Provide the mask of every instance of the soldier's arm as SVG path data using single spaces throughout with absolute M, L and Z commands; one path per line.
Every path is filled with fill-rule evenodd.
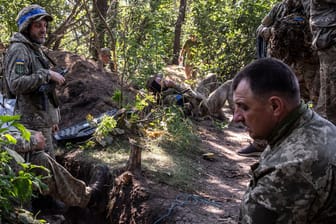
M 36 73 L 31 73 L 31 64 L 32 62 L 27 49 L 22 43 L 21 46 L 17 45 L 9 50 L 7 54 L 7 65 L 6 69 L 10 90 L 17 95 L 24 94 L 36 91 L 41 85 L 41 84 L 45 84 L 49 82 L 50 76 L 49 70 L 41 68 Z
M 14 145 L 10 145 L 10 148 L 14 150 L 19 153 L 22 153 L 31 152 L 44 150 L 46 146 L 45 139 L 42 133 L 40 132 L 34 131 L 30 131 L 31 133 L 30 141 L 26 141 L 21 135 L 19 132 L 15 131 L 14 130 L 11 134 L 17 141 L 18 142 Z
M 270 39 L 271 32 L 271 28 L 274 23 L 275 23 L 275 19 L 276 15 L 279 5 L 278 4 L 274 6 L 270 11 L 263 19 L 261 22 L 260 26 L 257 29 L 257 36 L 261 36 L 264 40 L 268 41 L 269 37 Z
M 240 223 L 309 223 L 309 220 L 306 220 L 308 216 L 310 206 L 315 199 L 317 193 L 309 180 L 306 174 L 301 173 L 298 167 L 301 167 L 297 164 L 293 164 L 285 167 L 265 170 L 256 175 L 242 201 L 240 217 Z

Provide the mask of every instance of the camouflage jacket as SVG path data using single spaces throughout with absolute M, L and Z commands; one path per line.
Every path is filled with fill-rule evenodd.
M 51 104 L 49 97 L 47 101 L 46 109 L 43 109 L 42 100 L 42 94 L 38 90 L 41 85 L 49 82 L 49 72 L 46 64 L 51 63 L 42 52 L 41 46 L 30 42 L 25 36 L 20 33 L 15 33 L 10 40 L 11 44 L 7 52 L 6 59 L 6 75 L 10 89 L 16 96 L 15 114 L 16 113 L 21 115 L 21 122 L 28 128 L 33 129 L 48 128 L 59 122 L 59 113 L 58 108 Z M 46 63 L 42 63 L 43 59 Z
M 311 0 L 310 13 L 310 23 L 313 36 L 313 41 L 312 45 L 317 49 L 322 49 L 327 48 L 336 43 L 336 0 Z
M 335 198 L 336 192 L 336 127 L 331 123 L 322 118 L 316 113 L 309 109 L 306 105 L 303 104 L 288 116 L 275 130 L 269 139 L 269 145 L 261 155 L 259 163 L 252 165 L 252 177 L 248 189 L 243 197 L 239 219 L 239 223 L 249 224 L 254 223 L 301 224 L 334 223 L 336 216 L 336 202 Z

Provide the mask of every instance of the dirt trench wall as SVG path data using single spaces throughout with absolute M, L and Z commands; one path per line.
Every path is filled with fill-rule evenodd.
M 88 114 L 95 116 L 99 115 L 114 108 L 118 108 L 118 104 L 111 99 L 116 90 L 122 90 L 118 75 L 110 72 L 100 70 L 95 62 L 78 55 L 69 52 L 59 51 L 51 51 L 47 53 L 55 62 L 60 67 L 67 68 L 69 72 L 65 75 L 66 83 L 63 85 L 57 87 L 57 92 L 60 102 L 60 110 L 61 116 L 60 127 L 64 128 L 85 120 Z M 129 86 L 125 85 L 123 88 L 124 98 L 124 104 L 126 104 L 134 101 L 135 92 L 129 91 Z

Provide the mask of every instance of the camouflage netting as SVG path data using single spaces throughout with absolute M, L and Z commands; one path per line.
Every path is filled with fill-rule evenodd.
M 281 59 L 288 64 L 291 64 L 303 59 L 307 60 L 308 59 L 313 57 L 313 52 L 311 48 L 311 33 L 309 29 L 309 21 L 304 17 L 300 16 L 296 14 L 290 14 L 282 19 L 282 20 L 274 24 L 272 31 L 272 35 L 270 41 L 270 56 Z
M 48 52 L 48 55 L 55 61 L 57 65 L 68 69 L 69 71 L 66 75 L 66 84 L 57 88 L 57 93 L 61 103 L 60 107 L 61 111 L 61 117 L 60 128 L 64 128 L 85 120 L 88 114 L 95 116 L 99 115 L 114 108 L 118 108 L 118 104 L 111 99 L 115 91 L 121 89 L 119 78 L 114 74 L 109 72 L 101 71 L 98 67 L 96 63 L 78 55 L 69 52 L 57 51 L 52 52 Z M 129 85 L 124 88 L 124 105 L 134 101 L 135 92 L 130 91 Z

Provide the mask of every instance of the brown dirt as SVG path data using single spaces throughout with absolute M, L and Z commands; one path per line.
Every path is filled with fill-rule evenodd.
M 122 170 L 112 171 L 105 197 L 109 200 L 107 209 L 104 214 L 97 216 L 86 210 L 73 209 L 65 215 L 67 221 L 62 223 L 110 223 L 169 224 L 173 223 L 182 224 L 225 224 L 236 223 L 240 201 L 245 190 L 249 179 L 248 175 L 249 167 L 257 159 L 240 157 L 235 153 L 241 148 L 246 146 L 250 140 L 246 133 L 241 129 L 229 126 L 223 129 L 217 129 L 209 119 L 204 121 L 194 121 L 198 126 L 198 131 L 202 140 L 202 148 L 204 153 L 209 152 L 214 153 L 215 157 L 212 161 L 204 159 L 200 155 L 197 159 L 200 171 L 200 176 L 194 184 L 196 190 L 192 193 L 184 192 L 177 186 L 171 186 L 155 182 L 144 171 L 140 174 L 134 174 L 124 173 L 121 177 Z M 65 52 L 54 52 L 50 54 L 56 60 L 58 64 L 69 69 L 66 79 L 66 84 L 58 89 L 62 106 L 61 111 L 62 120 L 61 127 L 66 127 L 77 122 L 83 121 L 88 114 L 97 115 L 118 106 L 110 99 L 115 89 L 120 88 L 117 76 L 106 72 L 100 72 L 92 61 L 84 59 L 77 55 Z M 90 165 L 101 161 L 91 161 L 87 165 L 79 158 L 81 153 L 77 150 L 68 154 L 60 160 L 75 176 L 85 180 L 85 173 L 89 173 Z M 132 101 L 135 94 L 128 90 L 128 100 Z M 181 75 L 181 68 L 177 67 L 175 71 Z M 174 67 L 169 67 L 169 70 L 174 72 Z
M 67 68 L 69 72 L 65 76 L 66 82 L 64 85 L 57 88 L 60 101 L 61 117 L 60 127 L 63 128 L 68 127 L 81 121 L 85 120 L 88 114 L 95 116 L 99 115 L 114 108 L 118 108 L 118 104 L 111 99 L 115 91 L 122 89 L 124 94 L 124 104 L 134 101 L 134 96 L 133 89 L 126 85 L 122 88 L 117 75 L 106 71 L 100 71 L 94 61 L 86 59 L 78 55 L 67 52 L 53 51 L 48 54 L 56 63 L 60 67 Z

